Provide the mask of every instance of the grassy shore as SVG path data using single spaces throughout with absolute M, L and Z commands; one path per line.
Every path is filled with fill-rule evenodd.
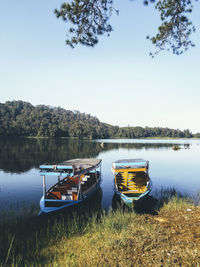
M 15 216 L 12 214 L 1 214 L 0 225 L 0 266 L 10 265 L 17 266 L 104 266 L 199 266 L 200 262 L 200 207 L 195 205 L 188 199 L 175 196 L 169 202 L 166 198 L 157 212 L 138 213 L 137 210 L 126 210 L 119 208 L 114 211 L 89 214 L 77 212 L 52 216 L 37 217 L 35 208 Z

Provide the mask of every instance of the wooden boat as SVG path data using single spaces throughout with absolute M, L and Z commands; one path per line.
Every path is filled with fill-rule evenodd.
M 94 193 L 100 186 L 101 180 L 101 160 L 92 158 L 88 159 L 84 158 L 85 159 L 74 159 L 65 161 L 60 163 L 56 165 L 52 165 L 46 164 L 40 166 L 40 173 L 43 178 L 43 196 L 40 201 L 40 205 L 41 213 L 47 213 L 55 211 L 60 210 L 69 206 L 75 205 L 84 200 Z M 54 175 L 58 177 L 57 183 L 52 186 L 46 191 L 46 175 Z
M 113 186 L 115 193 L 117 193 L 121 198 L 124 202 L 126 204 L 130 207 L 132 207 L 134 202 L 135 201 L 140 199 L 147 195 L 151 190 L 151 182 L 148 174 L 149 162 L 145 160 L 141 159 L 127 159 L 123 160 L 118 160 L 112 163 L 112 170 L 115 176 L 114 178 L 114 182 Z

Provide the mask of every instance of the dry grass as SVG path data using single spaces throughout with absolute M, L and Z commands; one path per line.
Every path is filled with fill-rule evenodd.
M 65 237 L 54 245 L 43 250 L 44 255 L 48 253 L 55 255 L 55 259 L 52 264 L 55 266 L 199 266 L 200 262 L 200 208 L 188 203 L 184 200 L 174 199 L 164 206 L 157 216 L 147 215 L 137 215 L 134 213 L 123 213 L 119 211 L 111 213 L 107 216 L 103 217 L 102 222 L 97 225 L 91 223 L 90 229 L 86 229 L 84 234 L 76 235 L 69 238 Z
M 171 200 L 162 206 L 157 215 L 143 214 L 137 214 L 133 211 L 124 211 L 119 209 L 114 212 L 105 213 L 91 217 L 83 217 L 76 215 L 73 219 L 55 218 L 46 220 L 46 218 L 38 220 L 36 217 L 20 217 L 14 221 L 9 220 L 5 225 L 1 221 L 0 238 L 0 266 L 82 266 L 190 266 L 200 266 L 200 206 L 195 206 L 186 199 L 174 197 Z

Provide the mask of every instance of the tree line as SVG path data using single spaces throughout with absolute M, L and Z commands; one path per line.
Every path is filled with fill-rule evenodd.
M 43 105 L 34 106 L 28 102 L 20 101 L 8 101 L 4 103 L 0 103 L 0 136 L 15 136 L 50 137 L 71 137 L 92 139 L 109 138 L 132 138 L 155 137 L 189 138 L 194 137 L 199 137 L 200 134 L 193 135 L 188 129 L 184 130 L 156 127 L 119 127 L 100 122 L 99 119 L 89 114 L 82 113 L 78 111 L 72 111 L 64 109 L 60 107 L 54 107 Z

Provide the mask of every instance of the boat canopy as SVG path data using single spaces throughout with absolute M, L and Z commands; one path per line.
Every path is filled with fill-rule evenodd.
M 114 162 L 113 163 L 113 168 L 116 169 L 121 169 L 134 168 L 132 169 L 138 168 L 136 169 L 141 168 L 148 168 L 148 163 L 150 163 L 146 160 L 142 159 L 121 159 L 123 160 L 118 160 Z
M 69 174 L 74 175 L 82 173 L 85 173 L 100 166 L 101 162 L 101 159 L 89 158 L 83 158 L 81 159 L 75 159 L 64 161 L 60 163 L 56 164 L 46 164 L 40 165 L 41 175 L 45 175 L 48 174 L 53 175 L 57 175 L 66 173 Z

